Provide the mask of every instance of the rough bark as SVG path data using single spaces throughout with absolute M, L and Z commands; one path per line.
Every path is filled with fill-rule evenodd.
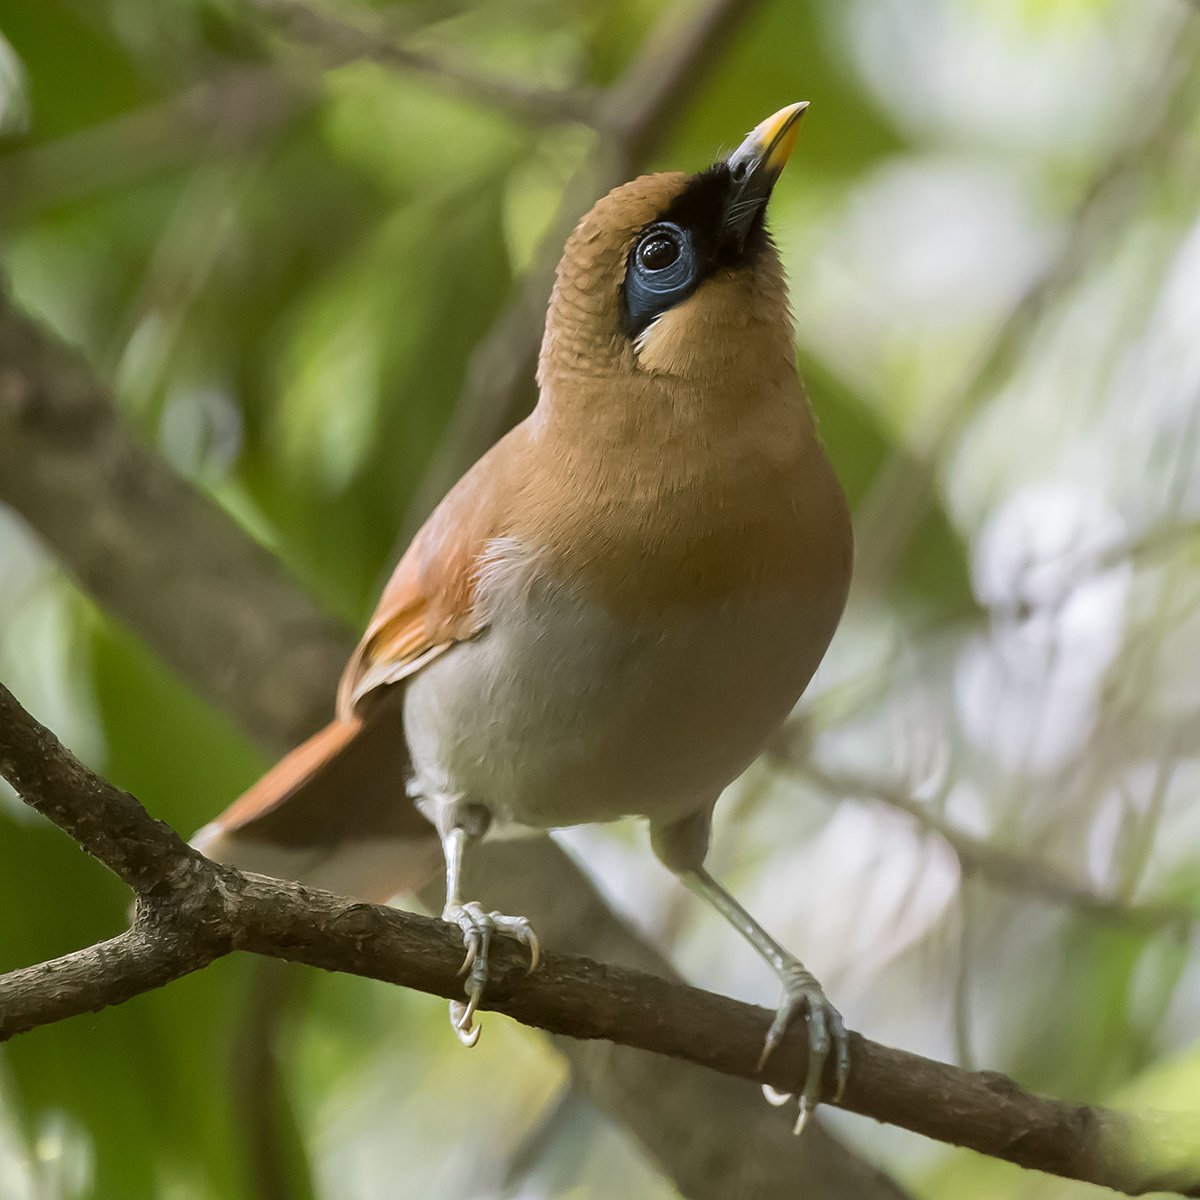
M 133 928 L 116 939 L 0 978 L 0 1038 L 127 999 L 239 949 L 382 980 L 449 998 L 462 996 L 462 947 L 458 931 L 444 922 L 232 870 L 203 859 L 128 795 L 86 770 L 0 686 L 0 771 L 26 800 L 134 887 L 138 904 Z M 1200 1137 L 1190 1116 L 1135 1115 L 1036 1096 L 997 1072 L 970 1072 L 851 1035 L 851 1078 L 840 1107 L 1034 1169 L 1138 1195 L 1167 1189 L 1200 1197 Z M 773 1013 L 654 974 L 550 950 L 532 974 L 525 948 L 496 942 L 485 1007 L 556 1035 L 587 1041 L 599 1039 L 785 1090 L 794 1089 L 807 1073 L 808 1043 L 803 1022 L 796 1023 L 760 1073 L 758 1059 Z M 716 1167 L 703 1158 L 697 1169 L 707 1175 Z
M 324 617 L 274 560 L 211 503 L 132 438 L 81 357 L 24 315 L 0 292 L 0 500 L 22 514 L 99 604 L 138 635 L 191 686 L 274 753 L 300 742 L 328 719 L 338 676 L 355 640 L 351 631 Z M 571 1054 L 575 1083 L 632 1133 L 691 1200 L 723 1198 L 697 1175 L 696 1148 L 725 1163 L 725 1177 L 745 1180 L 740 1196 L 764 1198 L 781 1194 L 895 1200 L 905 1193 L 817 1126 L 795 1145 L 786 1113 L 768 1107 L 736 1081 L 660 1057 L 648 1069 L 644 1052 L 622 1048 L 612 1055 Z M 566 940 L 578 952 L 671 975 L 671 966 L 600 902 L 588 878 L 547 838 L 527 846 L 520 873 L 504 880 L 504 903 L 498 896 L 504 870 L 489 871 L 477 894 L 486 905 L 527 914 L 549 947 Z M 502 864 L 506 847 L 481 847 L 477 865 Z M 673 1112 L 657 1111 L 647 1085 L 672 1098 Z M 694 1092 L 689 1121 L 681 1119 Z

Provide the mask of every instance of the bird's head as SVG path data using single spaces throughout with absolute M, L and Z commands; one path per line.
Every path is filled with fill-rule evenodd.
M 642 177 L 611 191 L 584 217 L 566 244 L 550 306 L 539 370 L 541 384 L 633 372 L 703 381 L 738 369 L 738 358 L 793 358 L 792 329 L 781 265 L 764 225 L 765 210 L 773 187 L 794 146 L 805 102 L 784 108 L 760 124 L 733 153 L 698 174 L 668 173 Z

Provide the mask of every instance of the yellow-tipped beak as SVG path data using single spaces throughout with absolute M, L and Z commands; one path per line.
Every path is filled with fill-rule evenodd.
M 763 170 L 777 177 L 784 167 L 794 148 L 798 137 L 800 119 L 810 103 L 803 101 L 785 107 L 763 121 L 747 136 L 734 156 L 756 160 Z
M 726 237 L 736 245 L 742 246 L 755 219 L 767 202 L 774 186 L 796 143 L 800 118 L 808 106 L 808 102 L 800 102 L 781 109 L 758 125 L 726 161 L 731 175 L 732 189 L 724 225 Z

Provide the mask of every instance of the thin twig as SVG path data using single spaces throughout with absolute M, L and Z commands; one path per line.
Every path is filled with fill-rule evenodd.
M 358 23 L 300 0 L 251 0 L 257 9 L 279 22 L 285 37 L 321 50 L 328 67 L 362 59 L 418 75 L 455 96 L 505 113 L 524 124 L 541 125 L 571 122 L 594 124 L 597 120 L 597 95 L 591 88 L 551 89 L 531 87 L 518 79 L 479 73 L 451 60 L 412 49 L 382 29 L 369 27 L 364 18 L 376 15 L 364 11 Z
M 317 97 L 316 87 L 267 67 L 241 67 L 227 71 L 164 100 L 87 127 L 57 139 L 0 156 L 0 224 L 11 225 L 29 213 L 105 189 L 126 184 L 153 171 L 208 154 L 242 153 L 271 137 L 288 120 Z
M 1172 924 L 1195 922 L 1200 914 L 1189 907 L 1167 903 L 1128 903 L 1102 894 L 1073 880 L 1045 860 L 999 847 L 958 829 L 902 789 L 887 781 L 829 772 L 811 764 L 799 765 L 788 759 L 774 754 L 771 761 L 778 766 L 797 773 L 830 796 L 879 802 L 912 816 L 922 827 L 938 835 L 954 851 L 964 873 L 986 880 L 993 885 L 1074 908 L 1096 919 L 1142 929 L 1153 929 Z
M 856 514 L 855 596 L 875 594 L 886 588 L 934 493 L 936 469 L 975 411 L 1011 377 L 1049 308 L 1068 292 L 1094 260 L 1096 248 L 1112 243 L 1114 229 L 1126 222 L 1144 196 L 1147 167 L 1169 154 L 1182 138 L 1190 139 L 1196 77 L 1197 21 L 1187 19 L 1160 74 L 1173 89 L 1162 102 L 1160 118 L 1131 143 L 1122 144 L 1095 177 L 1071 217 L 1059 251 L 1029 284 L 954 394 L 882 465 Z
M 619 80 L 604 94 L 600 106 L 600 127 L 610 130 L 621 144 L 630 176 L 640 170 L 662 143 L 716 63 L 725 55 L 736 35 L 760 5 L 759 0 L 685 0 L 668 9 Z
M 48 963 L 0 976 L 0 1040 L 76 1013 L 90 1012 L 162 985 L 238 949 L 391 982 L 453 999 L 461 993 L 459 932 L 443 922 L 232 870 L 201 858 L 128 796 L 87 771 L 0 686 L 0 769 L 26 801 L 71 833 L 85 849 L 128 878 L 132 861 L 140 865 L 132 875 L 140 890 L 134 928 L 115 939 Z M 998 1072 L 973 1073 L 879 1045 L 852 1033 L 850 1082 L 839 1105 L 851 1111 L 1031 1168 L 1109 1186 L 1134 1195 L 1169 1189 L 1200 1197 L 1200 1149 L 1193 1120 L 1187 1116 L 1133 1115 L 1034 1096 Z M 794 1025 L 761 1073 L 757 1061 L 773 1013 L 656 976 L 549 951 L 531 976 L 523 947 L 493 945 L 490 987 L 484 1005 L 529 1025 L 576 1039 L 605 1039 L 792 1091 L 807 1069 L 808 1037 L 804 1022 Z M 105 828 L 111 821 L 127 832 L 115 839 Z

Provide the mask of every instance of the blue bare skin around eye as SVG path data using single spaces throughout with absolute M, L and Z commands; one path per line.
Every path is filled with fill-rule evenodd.
M 681 253 L 675 263 L 660 272 L 646 272 L 639 262 L 638 251 L 645 242 L 666 231 L 661 225 L 647 230 L 638 241 L 631 256 L 625 289 L 631 332 L 635 336 L 657 316 L 688 296 L 699 282 L 699 266 L 689 233 L 675 226 L 666 227 L 674 234 Z M 654 286 L 655 276 L 668 276 L 679 281 L 659 289 Z

